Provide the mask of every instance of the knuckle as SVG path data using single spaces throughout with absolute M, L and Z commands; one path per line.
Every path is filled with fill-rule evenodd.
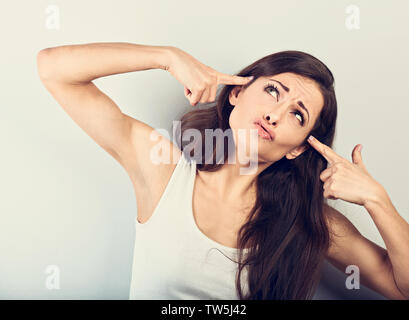
M 333 168 L 333 172 L 338 172 L 344 168 L 345 168 L 345 167 L 344 163 L 340 162 L 338 162 L 334 164 Z

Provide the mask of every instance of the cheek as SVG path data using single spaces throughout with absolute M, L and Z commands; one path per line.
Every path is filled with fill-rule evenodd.
M 288 116 L 294 118 L 288 118 L 285 124 L 280 128 L 278 128 L 277 132 L 281 143 L 284 145 L 292 146 L 296 146 L 302 144 L 307 137 L 306 133 L 308 131 L 299 126 L 297 122 L 295 121 L 299 121 L 292 115 Z
M 231 129 L 235 128 L 237 124 L 236 123 L 236 115 L 235 117 L 236 113 L 234 108 L 230 114 L 229 119 L 229 125 Z
M 280 158 L 286 154 L 290 152 L 295 148 L 302 144 L 302 142 L 299 137 L 295 137 L 289 133 L 283 132 L 279 132 L 275 140 L 274 139 L 272 148 L 274 149 L 275 155 L 278 158 Z
M 241 109 L 237 106 L 235 106 L 232 111 L 229 118 L 229 124 L 231 129 L 245 128 L 246 126 L 246 119 L 249 117 L 243 109 L 242 107 Z

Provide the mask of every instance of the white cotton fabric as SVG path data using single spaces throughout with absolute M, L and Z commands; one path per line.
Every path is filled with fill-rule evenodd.
M 238 256 L 238 249 L 227 247 L 207 237 L 197 226 L 193 216 L 192 205 L 192 200 L 194 181 L 196 177 L 196 163 L 194 159 L 187 159 L 183 151 L 162 196 L 150 219 L 146 223 L 140 224 L 135 217 L 135 243 L 129 299 L 152 299 L 156 300 L 189 299 L 199 300 L 208 299 L 217 299 L 238 300 L 235 281 L 238 270 L 238 264 L 224 256 L 221 252 L 237 262 Z M 245 294 L 247 289 L 247 269 L 242 270 L 242 287 Z

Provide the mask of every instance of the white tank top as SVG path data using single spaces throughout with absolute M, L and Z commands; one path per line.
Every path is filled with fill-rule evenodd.
M 235 300 L 239 299 L 236 290 L 236 275 L 238 271 L 238 266 L 236 262 L 238 258 L 238 249 L 225 246 L 207 237 L 197 226 L 193 216 L 192 201 L 194 183 L 196 176 L 196 163 L 194 159 L 188 160 L 182 151 L 182 153 L 160 200 L 151 217 L 142 225 L 135 218 L 135 243 L 129 299 L 171 300 L 182 299 L 200 300 L 209 299 L 218 299 Z M 243 292 L 247 293 L 248 288 L 247 279 L 247 269 L 243 268 L 241 276 L 241 280 Z M 224 256 L 221 252 L 230 257 L 233 261 Z

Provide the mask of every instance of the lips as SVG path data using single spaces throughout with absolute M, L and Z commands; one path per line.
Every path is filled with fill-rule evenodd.
M 256 127 L 258 131 L 258 135 L 262 138 L 266 140 L 267 140 L 271 141 L 272 139 L 268 132 L 263 129 L 261 125 L 255 124 L 255 128 Z
M 253 123 L 259 126 L 269 135 L 271 140 L 273 140 L 275 136 L 275 134 L 272 130 L 267 127 L 265 123 L 263 123 L 263 121 L 259 119 L 258 119 Z

